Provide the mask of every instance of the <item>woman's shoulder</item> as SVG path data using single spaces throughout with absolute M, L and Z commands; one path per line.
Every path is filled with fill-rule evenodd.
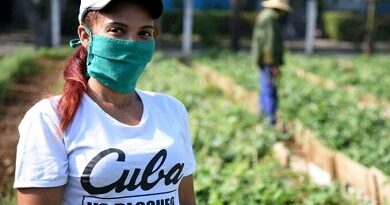
M 51 116 L 56 117 L 56 108 L 60 99 L 61 96 L 53 96 L 49 97 L 42 99 L 34 104 L 27 112 L 26 115 L 47 115 Z

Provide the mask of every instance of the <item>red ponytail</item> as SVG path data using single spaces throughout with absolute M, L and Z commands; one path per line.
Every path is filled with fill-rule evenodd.
M 88 78 L 86 75 L 87 70 L 86 66 L 87 52 L 86 48 L 84 46 L 80 45 L 70 58 L 69 58 L 67 63 L 63 72 L 63 76 L 65 83 L 63 90 L 62 96 L 56 109 L 60 119 L 60 123 L 59 132 L 64 133 L 69 126 L 73 120 L 75 116 L 83 95 L 87 90 L 87 84 Z M 83 23 L 86 27 L 91 28 L 93 23 L 98 19 L 98 11 L 90 11 L 84 18 Z
M 74 53 L 68 60 L 67 64 L 63 72 L 63 76 L 65 83 L 62 96 L 57 107 L 57 112 L 60 118 L 60 133 L 62 133 L 66 130 L 73 120 L 79 105 L 84 92 L 86 92 L 87 88 L 86 65 L 86 61 L 87 51 L 83 46 L 79 46 L 79 47 Z

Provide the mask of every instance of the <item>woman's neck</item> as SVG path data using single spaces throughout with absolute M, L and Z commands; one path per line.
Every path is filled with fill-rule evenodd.
M 137 102 L 140 100 L 137 94 L 134 92 L 128 94 L 124 94 L 116 92 L 110 89 L 103 85 L 95 79 L 94 78 L 90 78 L 88 82 L 88 86 L 87 93 L 91 98 L 102 103 L 106 103 L 111 104 L 116 107 L 125 107 L 130 105 L 135 102 Z

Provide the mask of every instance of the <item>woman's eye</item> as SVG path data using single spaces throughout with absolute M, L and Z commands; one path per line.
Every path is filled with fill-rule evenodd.
M 119 28 L 111 28 L 108 30 L 110 33 L 117 34 L 123 34 L 124 33 L 123 29 Z
M 153 33 L 148 31 L 142 31 L 138 34 L 142 37 L 140 38 L 148 39 L 153 38 Z

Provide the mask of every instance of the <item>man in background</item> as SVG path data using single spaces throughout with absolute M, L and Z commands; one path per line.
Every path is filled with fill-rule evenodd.
M 291 7 L 289 5 L 288 0 L 267 0 L 262 2 L 263 9 L 257 17 L 253 32 L 252 41 L 252 57 L 256 67 L 258 67 L 260 71 L 260 91 L 259 104 L 260 110 L 265 116 L 271 125 L 276 125 L 276 114 L 278 101 L 277 92 L 276 81 L 280 76 L 280 66 L 283 65 L 283 55 L 284 51 L 283 38 L 283 20 L 287 13 L 291 11 Z

